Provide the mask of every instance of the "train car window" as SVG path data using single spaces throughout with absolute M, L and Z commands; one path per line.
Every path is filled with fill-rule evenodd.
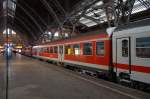
M 54 48 L 54 53 L 58 53 L 58 49 L 56 45 Z
M 42 48 L 42 52 L 44 52 L 44 48 Z
M 53 47 L 50 47 L 49 53 L 53 53 Z
M 83 46 L 83 55 L 92 55 L 92 43 L 84 43 Z
M 43 50 L 44 54 L 46 51 L 44 47 Z
M 68 48 L 70 48 L 70 46 L 68 45 L 66 46 L 65 47 L 65 54 L 68 54 Z
M 74 54 L 75 55 L 80 55 L 80 45 L 79 44 L 75 44 L 74 46 L 73 44 Z
M 49 53 L 49 48 L 47 48 L 47 53 Z
M 128 40 L 122 40 L 122 57 L 128 57 Z
M 50 53 L 50 48 L 47 48 L 47 52 Z
M 42 52 L 42 48 L 39 48 L 39 52 Z
M 41 52 L 44 53 L 44 48 L 41 48 Z
M 150 37 L 144 37 L 140 38 L 136 38 L 136 56 L 142 58 L 150 58 Z
M 37 49 L 39 50 L 37 51 L 42 52 L 42 49 L 40 48 Z
M 66 46 L 65 47 L 65 54 L 69 55 L 73 55 L 74 54 L 73 49 L 74 48 L 70 45 Z
M 96 42 L 96 55 L 104 56 L 105 55 L 104 42 Z

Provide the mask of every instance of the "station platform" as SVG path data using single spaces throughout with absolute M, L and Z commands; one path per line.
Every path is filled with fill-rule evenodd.
M 29 57 L 23 56 L 19 54 L 17 54 L 12 56 L 9 63 L 9 93 L 8 95 L 9 99 L 148 99 L 150 98 L 150 94 L 146 93 L 133 89 L 129 88 L 99 79 L 90 77 L 76 73 L 72 71 L 66 69 L 59 66 L 56 66 L 52 64 L 40 61 L 36 59 L 33 59 Z M 0 63 L 1 67 L 5 67 L 5 62 L 2 55 L 0 55 Z

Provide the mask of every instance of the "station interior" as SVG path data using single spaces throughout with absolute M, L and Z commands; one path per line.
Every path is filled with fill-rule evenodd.
M 150 99 L 150 0 L 0 0 L 0 99 Z

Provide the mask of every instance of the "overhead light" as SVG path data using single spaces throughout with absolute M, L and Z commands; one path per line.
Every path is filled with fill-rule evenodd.
M 9 34 L 16 34 L 16 32 L 14 30 L 10 29 L 10 28 L 6 29 L 3 31 L 3 34 L 8 34 L 9 35 Z M 6 31 L 7 30 L 7 31 Z M 7 33 L 6 33 L 7 32 Z
M 54 36 L 57 37 L 59 36 L 59 32 L 55 32 Z
M 47 33 L 50 35 L 53 33 L 49 32 Z
M 98 2 L 94 5 L 99 6 L 103 4 L 103 2 L 101 1 Z

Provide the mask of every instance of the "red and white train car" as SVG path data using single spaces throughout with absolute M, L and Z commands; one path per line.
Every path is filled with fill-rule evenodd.
M 84 68 L 88 67 L 89 69 L 102 70 L 107 70 L 108 72 L 109 68 L 111 59 L 111 38 L 106 34 L 94 34 L 90 35 L 86 35 L 78 37 L 76 37 L 72 39 L 64 40 L 53 42 L 48 45 L 42 45 L 33 47 L 33 56 L 36 57 L 48 60 L 55 61 L 62 63 L 63 63 L 66 65 L 74 65 L 82 67 L 80 68 Z
M 62 63 L 66 65 L 77 67 L 82 68 L 80 69 L 85 69 L 98 72 L 104 72 L 109 74 L 114 73 L 116 73 L 116 76 L 121 79 L 124 79 L 129 81 L 140 82 L 150 85 L 150 19 L 130 23 L 126 26 L 121 26 L 114 30 L 116 31 L 109 33 L 104 32 L 99 34 L 95 34 L 80 36 L 69 39 L 51 42 L 50 44 L 46 45 L 44 45 L 34 46 L 32 52 L 33 57 L 36 57 L 42 59 L 54 61 L 58 63 Z
M 116 72 L 117 76 L 121 78 L 121 77 L 125 76 L 129 79 L 133 81 L 141 82 L 145 83 L 150 84 L 150 21 L 149 19 L 147 20 L 139 21 L 132 23 L 127 26 L 124 26 L 119 28 L 114 32 L 112 37 L 113 41 L 113 60 L 114 72 Z

